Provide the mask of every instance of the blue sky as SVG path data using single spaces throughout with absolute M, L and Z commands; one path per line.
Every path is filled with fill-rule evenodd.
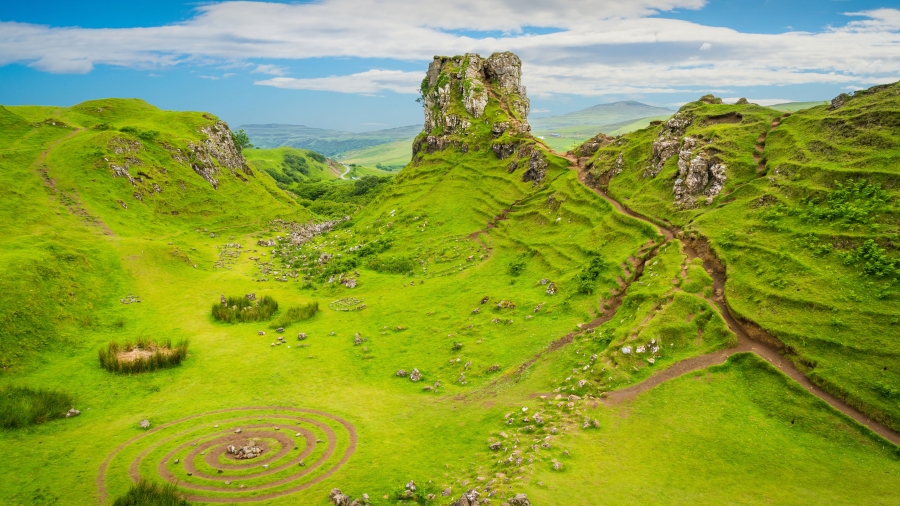
M 162 108 L 212 111 L 234 126 L 250 123 L 286 123 L 358 131 L 421 123 L 422 115 L 414 91 L 432 55 L 511 50 L 521 55 L 534 117 L 560 114 L 596 104 L 626 99 L 673 107 L 709 92 L 727 98 L 745 97 L 765 103 L 787 100 L 819 100 L 878 83 L 900 80 L 900 12 L 890 2 L 862 0 L 632 0 L 627 2 L 607 0 L 465 0 L 437 3 L 408 0 L 320 0 L 316 2 L 189 2 L 162 0 L 127 5 L 120 1 L 62 1 L 0 2 L 0 104 L 70 105 L 98 97 L 140 97 Z

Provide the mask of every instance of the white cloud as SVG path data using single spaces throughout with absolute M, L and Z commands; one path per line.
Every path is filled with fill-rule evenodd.
M 758 34 L 651 16 L 665 10 L 702 8 L 707 0 L 555 0 L 462 0 L 440 3 L 415 0 L 322 0 L 306 3 L 223 2 L 203 5 L 186 21 L 165 26 L 113 29 L 57 28 L 14 22 L 0 22 L 0 65 L 20 62 L 42 71 L 61 73 L 88 73 L 97 65 L 150 69 L 178 65 L 221 64 L 277 77 L 256 82 L 261 85 L 370 94 L 386 90 L 413 94 L 432 55 L 513 50 L 524 60 L 524 82 L 532 95 L 567 93 L 586 95 L 693 92 L 699 86 L 724 90 L 731 87 L 825 83 L 846 85 L 871 84 L 900 80 L 900 9 L 881 9 L 849 13 L 848 24 L 813 33 L 792 31 L 779 34 Z M 299 60 L 330 57 L 387 59 L 421 63 L 421 71 L 375 70 L 348 75 L 284 77 L 286 69 L 275 65 L 248 63 L 255 60 Z M 536 36 L 523 30 L 530 26 L 558 29 L 552 33 Z M 503 34 L 481 38 L 457 34 L 455 30 Z
M 370 70 L 365 72 L 350 75 L 315 78 L 295 78 L 279 77 L 255 82 L 254 84 L 287 89 L 316 90 L 370 95 L 386 90 L 402 93 L 416 93 L 424 75 L 420 72 L 407 72 L 395 70 Z
M 531 113 L 545 113 L 552 112 L 548 109 L 545 109 L 535 108 L 530 110 Z
M 267 64 L 260 64 L 250 73 L 258 73 L 279 76 L 283 76 L 287 74 L 287 68 L 275 65 Z

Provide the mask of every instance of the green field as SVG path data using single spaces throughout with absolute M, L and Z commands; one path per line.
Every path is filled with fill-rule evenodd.
M 0 504 L 111 504 L 139 478 L 174 483 L 192 503 L 242 501 L 268 505 L 327 504 L 333 487 L 375 505 L 451 503 L 472 488 L 496 505 L 522 492 L 535 504 L 895 504 L 900 478 L 899 448 L 832 407 L 755 353 L 732 353 L 740 339 L 722 306 L 769 331 L 786 345 L 781 352 L 815 383 L 887 425 L 898 428 L 897 269 L 897 89 L 859 93 L 835 112 L 821 106 L 788 116 L 769 108 L 692 102 L 681 109 L 693 119 L 683 134 L 700 137 L 727 168 L 724 190 L 707 204 L 678 208 L 671 197 L 678 154 L 654 178 L 643 175 L 662 125 L 636 130 L 599 149 L 581 171 L 519 130 L 493 134 L 491 125 L 519 123 L 519 97 L 483 82 L 490 92 L 482 118 L 467 131 L 431 131 L 448 145 L 428 152 L 419 135 L 414 159 L 390 179 L 359 167 L 356 181 L 337 180 L 313 153 L 287 148 L 233 151 L 227 127 L 210 114 L 163 111 L 138 100 L 107 99 L 64 108 L 0 107 L 0 209 L 5 225 L 0 249 L 0 413 L 25 404 L 19 386 L 61 392 L 39 416 L 17 428 L 0 428 L 0 445 L 13 451 L 0 471 Z M 114 373 L 100 367 L 99 350 L 140 339 L 189 341 L 187 357 L 180 365 L 141 374 Z M 470 55 L 453 60 L 421 90 L 434 115 L 466 114 L 458 80 Z M 211 315 L 239 312 L 267 296 L 278 302 L 272 319 L 229 324 Z M 723 298 L 709 262 L 692 256 L 705 240 L 728 269 Z M 669 224 L 682 234 L 663 236 L 653 224 L 620 211 L 580 177 L 657 223 Z M 225 446 L 262 448 L 262 457 L 238 461 Z M 667 373 L 673 378 L 644 391 L 632 390 Z M 679 371 L 683 363 L 715 357 L 697 370 Z M 763 172 L 752 154 L 763 132 Z M 59 411 L 71 407 L 81 414 L 67 418 Z M 509 143 L 513 154 L 497 157 Z

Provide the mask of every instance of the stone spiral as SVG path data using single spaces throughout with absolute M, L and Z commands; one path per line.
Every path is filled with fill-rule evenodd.
M 304 489 L 328 478 L 350 459 L 356 448 L 356 431 L 349 422 L 333 415 L 316 410 L 288 407 L 243 407 L 199 414 L 162 424 L 120 445 L 106 459 L 101 466 L 97 482 L 101 503 L 107 502 L 107 479 L 127 475 L 133 481 L 143 478 L 174 483 L 184 491 L 188 500 L 200 502 L 253 502 L 279 497 Z M 241 459 L 228 451 L 229 446 L 237 447 L 254 446 L 263 450 L 256 458 Z

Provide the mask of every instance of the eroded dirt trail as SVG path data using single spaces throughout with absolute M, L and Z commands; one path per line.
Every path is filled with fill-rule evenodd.
M 713 277 L 713 302 L 729 328 L 738 336 L 738 345 L 732 348 L 684 360 L 673 365 L 638 384 L 608 393 L 604 401 L 609 406 L 629 399 L 666 381 L 725 362 L 727 358 L 737 353 L 750 352 L 755 353 L 805 388 L 809 392 L 856 421 L 894 444 L 900 445 L 900 433 L 893 430 L 869 418 L 842 400 L 835 397 L 814 384 L 786 358 L 778 350 L 784 346 L 775 338 L 751 322 L 741 322 L 730 313 L 724 291 L 726 278 L 725 269 L 712 255 L 702 242 L 699 246 L 707 250 L 698 253 L 694 246 L 683 240 L 683 251 L 689 260 L 700 257 L 706 271 Z M 676 237 L 676 229 L 663 226 L 644 216 L 631 210 L 602 191 L 587 184 L 585 180 L 586 175 L 575 157 L 567 154 L 563 156 L 571 162 L 570 169 L 576 170 L 580 181 L 613 206 L 618 212 L 652 225 L 665 239 L 663 245 Z M 777 127 L 781 118 L 772 121 L 772 128 Z M 610 319 L 615 310 L 609 312 Z

